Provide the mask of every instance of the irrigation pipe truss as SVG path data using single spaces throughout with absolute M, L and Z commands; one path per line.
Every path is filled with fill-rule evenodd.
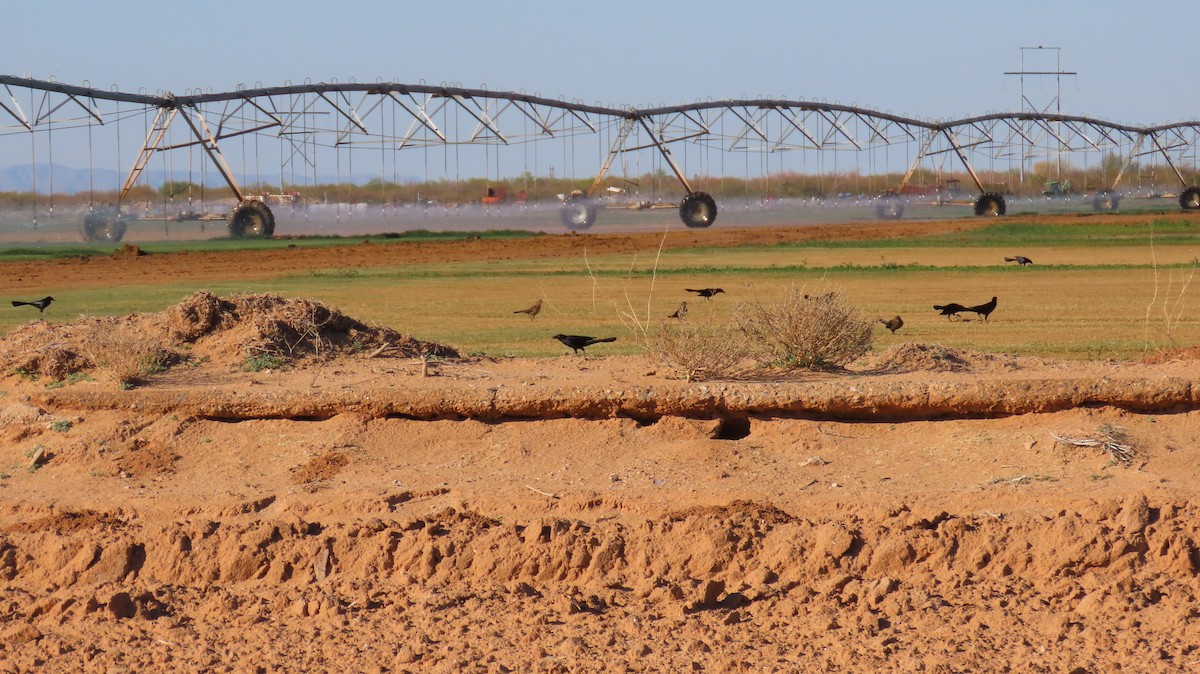
M 1006 190 L 987 184 L 986 172 L 1032 161 L 1099 153 L 1120 159 L 1105 186 L 1097 191 L 1092 205 L 1099 211 L 1118 208 L 1120 183 L 1128 167 L 1140 156 L 1163 160 L 1180 183 L 1180 207 L 1200 210 L 1200 190 L 1195 185 L 1200 120 L 1140 127 L 1086 116 L 1030 112 L 989 114 L 950 120 L 921 119 L 840 103 L 781 99 L 713 100 L 673 106 L 615 107 L 486 88 L 388 82 L 307 83 L 219 92 L 203 91 L 133 93 L 0 75 L 0 139 L 7 135 L 98 127 L 137 115 L 147 118 L 142 146 L 125 179 L 120 198 L 124 198 L 154 154 L 185 148 L 200 148 L 240 203 L 229 219 L 233 233 L 270 235 L 274 225 L 270 209 L 260 200 L 243 193 L 220 147 L 223 141 L 254 134 L 278 138 L 283 161 L 313 164 L 318 148 L 374 148 L 378 150 L 467 145 L 509 146 L 538 141 L 588 136 L 602 144 L 600 166 L 590 189 L 566 196 L 561 207 L 563 224 L 574 230 L 591 227 L 601 207 L 595 194 L 619 155 L 650 151 L 675 175 L 684 191 L 679 207 L 681 220 L 689 227 L 708 227 L 716 220 L 717 204 L 710 195 L 693 189 L 672 148 L 759 153 L 766 157 L 785 152 L 849 152 L 908 165 L 902 181 L 873 200 L 880 218 L 902 218 L 913 174 L 925 163 L 961 165 L 979 194 L 974 200 L 976 215 L 1004 215 Z M 118 211 L 96 218 L 96 231 L 84 230 L 89 238 L 114 238 L 106 227 L 120 228 Z

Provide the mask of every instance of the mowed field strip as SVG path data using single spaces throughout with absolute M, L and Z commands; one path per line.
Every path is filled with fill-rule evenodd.
M 25 288 L 14 262 L 5 264 L 5 299 L 35 299 L 49 293 L 58 300 L 44 316 L 49 321 L 69 321 L 81 315 L 110 315 L 159 310 L 200 289 L 220 294 L 268 292 L 319 300 L 365 322 L 391 327 L 416 337 L 491 356 L 556 356 L 565 351 L 551 336 L 560 333 L 618 337 L 618 341 L 588 350 L 596 355 L 641 352 L 631 315 L 653 331 L 683 300 L 689 303 L 688 321 L 729 321 L 742 301 L 774 301 L 792 286 L 835 285 L 870 318 L 904 317 L 905 326 L 894 336 L 879 325 L 874 348 L 881 349 L 900 342 L 927 342 L 975 350 L 1079 359 L 1137 359 L 1147 352 L 1200 344 L 1200 279 L 1192 279 L 1200 257 L 1200 221 L 1188 214 L 1144 215 L 1115 222 L 1084 218 L 1046 222 L 1025 218 L 963 225 L 963 230 L 922 234 L 918 222 L 903 234 L 880 238 L 868 227 L 830 225 L 824 238 L 809 229 L 803 239 L 763 227 L 752 241 L 705 246 L 706 232 L 672 229 L 652 236 L 508 236 L 465 242 L 480 254 L 440 255 L 437 248 L 465 243 L 383 238 L 249 242 L 241 267 L 209 265 L 206 250 L 236 255 L 237 241 L 148 244 L 149 256 L 124 260 L 117 275 L 108 267 L 96 268 L 94 283 Z M 1000 304 L 989 322 L 948 320 L 931 309 L 935 303 L 979 304 L 998 296 Z M 8 258 L 47 257 L 33 265 L 63 266 L 63 279 L 103 260 L 56 257 L 53 248 L 8 250 Z M 5 306 L 0 322 L 3 333 L 39 315 Z M 723 287 L 726 293 L 706 302 L 684 288 Z M 514 312 L 544 298 L 545 306 L 535 321 Z M 563 237 L 558 252 L 533 254 L 550 237 Z M 1003 259 L 1018 254 L 1034 259 L 1033 266 L 1020 267 Z M 388 265 L 387 252 L 406 254 Z M 73 247 L 58 254 L 80 254 Z

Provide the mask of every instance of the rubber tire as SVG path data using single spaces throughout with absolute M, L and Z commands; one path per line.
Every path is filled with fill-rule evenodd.
M 690 228 L 708 228 L 716 221 L 718 211 L 716 202 L 709 194 L 702 192 L 691 192 L 680 201 L 679 214 L 684 225 Z
M 1093 209 L 1096 211 L 1113 211 L 1118 209 L 1120 200 L 1120 194 L 1112 190 L 1102 190 L 1093 198 Z
M 275 220 L 272 212 L 266 204 L 257 200 L 248 200 L 243 202 L 231 212 L 227 219 L 229 233 L 231 237 L 238 238 L 250 237 L 261 238 L 269 238 L 273 236 L 275 225 Z
M 85 241 L 116 242 L 121 241 L 127 229 L 127 225 L 118 213 L 110 211 L 95 211 L 85 216 L 81 224 L 80 231 Z
M 875 204 L 876 215 L 879 219 L 890 220 L 897 220 L 902 218 L 905 208 L 905 203 L 896 192 L 890 191 L 881 195 L 876 199 Z
M 596 204 L 586 197 L 573 197 L 567 199 L 560 208 L 560 216 L 564 226 L 571 231 L 581 231 L 589 229 L 596 222 L 597 212 Z
M 1003 216 L 1006 212 L 1006 204 L 1002 194 L 992 192 L 988 192 L 980 195 L 976 200 L 974 206 L 974 212 L 976 216 Z
M 1200 209 L 1200 188 L 1194 187 L 1189 187 L 1180 194 L 1179 201 L 1181 208 L 1185 210 L 1193 210 Z

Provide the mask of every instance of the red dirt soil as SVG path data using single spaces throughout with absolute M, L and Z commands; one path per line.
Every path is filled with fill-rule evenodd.
M 113 256 L 88 256 L 42 261 L 8 261 L 0 263 L 5 275 L 5 286 L 15 295 L 52 286 L 65 289 L 94 286 L 99 278 L 112 285 L 145 284 L 192 281 L 204 283 L 230 279 L 260 279 L 318 269 L 357 268 L 515 259 L 580 258 L 585 251 L 594 256 L 639 253 L 659 247 L 662 233 L 555 235 L 516 239 L 474 239 L 432 242 L 365 243 L 351 246 L 305 247 L 227 252 L 190 251 L 163 255 L 131 255 L 118 248 Z M 694 230 L 672 230 L 666 246 L 676 249 L 744 245 L 768 245 L 786 242 L 897 238 L 964 231 L 994 224 L 993 220 L 973 218 L 967 219 L 893 222 L 889 221 L 836 225 Z M 1039 215 L 1037 221 L 1065 225 L 1076 223 L 1145 224 L 1147 215 L 1074 214 L 1070 215 Z M 1180 212 L 1171 218 L 1200 221 L 1200 213 Z
M 273 349 L 266 332 L 244 333 L 295 305 L 225 300 L 213 321 L 176 308 L 135 321 L 147 334 L 174 325 L 171 367 L 124 391 L 87 352 L 35 381 L 12 370 L 32 356 L 96 342 L 113 325 L 96 321 L 18 330 L 0 340 L 0 468 L 0 672 L 278 672 L 681 672 L 922 671 L 1179 672 L 1200 666 L 1200 524 L 1200 395 L 1194 349 L 1149 363 L 1062 363 L 903 344 L 853 365 L 849 372 L 764 381 L 685 383 L 643 357 L 421 360 L 420 352 L 385 348 L 402 335 L 358 335 L 357 341 L 322 332 L 282 368 L 244 372 L 246 342 Z M 186 260 L 231 260 L 223 274 L 316 253 L 298 249 L 267 254 L 179 256 L 181 273 L 198 273 Z M 47 381 L 82 369 L 94 377 L 48 387 Z M 475 241 L 442 248 L 446 257 L 472 254 Z M 572 246 L 577 237 L 546 237 L 546 247 Z

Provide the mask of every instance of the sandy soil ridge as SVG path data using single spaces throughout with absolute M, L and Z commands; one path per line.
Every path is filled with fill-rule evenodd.
M 423 343 L 403 341 L 415 351 L 386 351 L 400 335 L 373 332 L 310 305 L 260 297 L 242 303 L 198 296 L 162 315 L 27 328 L 0 340 L 0 468 L 0 641 L 0 672 L 679 672 L 931 671 L 1178 672 L 1200 667 L 1200 410 L 1196 410 L 1195 361 L 1060 364 L 958 352 L 949 370 L 887 352 L 853 372 L 788 381 L 691 384 L 667 379 L 642 358 L 443 361 L 422 377 Z M 127 391 L 106 375 L 66 380 L 105 361 L 93 357 L 98 338 L 124 329 L 156 335 L 167 329 L 188 344 L 168 368 Z M 1120 427 L 1133 459 L 1056 438 Z M 245 372 L 246 348 L 300 355 L 287 366 Z M 728 433 L 732 417 L 751 422 Z

